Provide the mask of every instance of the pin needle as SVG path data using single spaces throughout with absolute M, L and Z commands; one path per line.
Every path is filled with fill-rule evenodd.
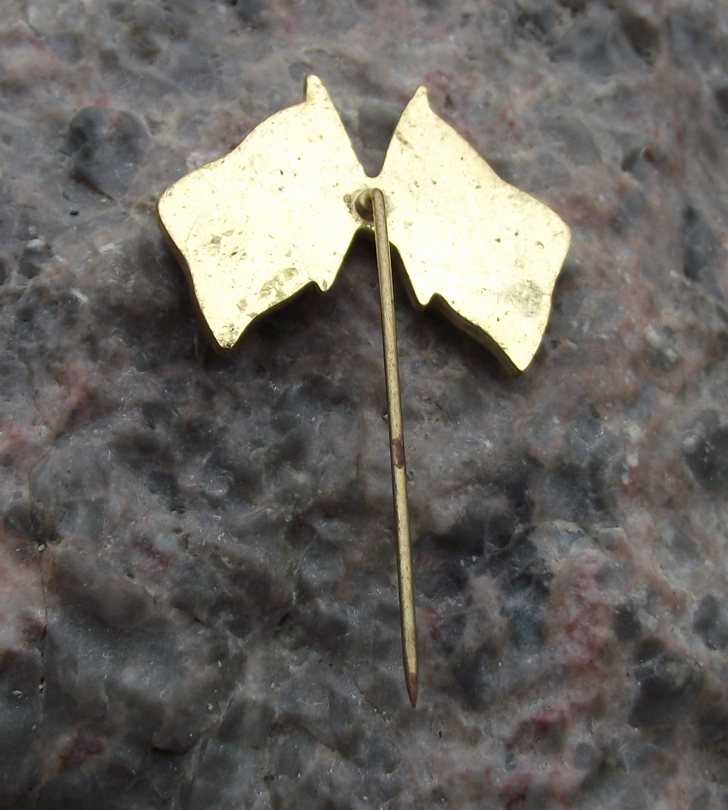
M 356 202 L 357 209 L 364 218 L 373 220 L 379 280 L 390 446 L 394 510 L 397 538 L 397 559 L 400 605 L 400 618 L 406 686 L 412 707 L 416 706 L 418 691 L 418 670 L 412 558 L 408 507 L 405 453 L 400 388 L 390 244 L 388 236 L 384 195 L 380 189 L 375 188 L 361 193 Z

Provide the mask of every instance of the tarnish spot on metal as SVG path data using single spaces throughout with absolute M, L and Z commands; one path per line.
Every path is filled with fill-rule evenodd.
M 392 438 L 391 444 L 392 450 L 392 456 L 395 466 L 399 469 L 405 468 L 405 450 L 403 436 Z

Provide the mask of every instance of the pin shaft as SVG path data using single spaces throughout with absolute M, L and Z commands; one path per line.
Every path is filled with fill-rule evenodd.
M 418 691 L 418 668 L 413 576 L 407 490 L 407 484 L 400 388 L 391 258 L 386 219 L 386 207 L 382 190 L 374 188 L 369 193 L 374 226 L 380 293 L 385 373 L 387 397 L 394 509 L 397 539 L 397 558 L 400 605 L 400 618 L 405 676 L 408 693 L 412 707 L 416 706 Z

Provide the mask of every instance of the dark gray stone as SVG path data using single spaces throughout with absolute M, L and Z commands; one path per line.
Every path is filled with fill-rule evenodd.
M 142 123 L 132 113 L 103 107 L 86 107 L 75 115 L 69 125 L 66 147 L 72 159 L 73 176 L 93 189 L 110 197 L 121 197 L 128 189 L 144 160 L 149 139 Z
M 728 753 L 728 703 L 720 700 L 702 711 L 699 716 L 697 722 L 698 741 L 701 746 L 716 752 L 724 758 Z
M 709 491 L 721 494 L 728 492 L 728 425 L 724 425 L 722 417 L 718 412 L 710 410 L 702 413 L 683 440 L 683 450 L 686 462 L 699 484 Z
M 691 205 L 687 205 L 683 212 L 681 231 L 684 239 L 685 251 L 683 270 L 687 278 L 693 281 L 701 280 L 705 270 L 711 270 L 716 264 L 720 255 L 720 243 L 706 221 L 702 214 Z
M 395 105 L 382 102 L 376 99 L 368 99 L 361 104 L 358 114 L 358 131 L 363 145 L 370 149 L 384 153 L 390 141 L 402 110 Z
M 617 638 L 621 641 L 630 641 L 637 637 L 641 629 L 641 625 L 633 607 L 629 605 L 624 605 L 616 608 L 613 620 L 613 628 Z
M 704 641 L 707 646 L 714 649 L 725 650 L 728 646 L 728 604 L 725 600 L 721 600 L 711 593 L 701 599 L 693 615 L 693 629 Z
M 627 39 L 634 50 L 644 61 L 650 65 L 654 64 L 661 51 L 661 34 L 660 27 L 652 20 L 627 6 L 620 10 L 620 26 Z
M 39 539 L 55 539 L 62 521 L 67 518 L 68 510 L 82 504 L 92 504 L 103 498 L 108 485 L 109 467 L 108 458 L 104 458 L 99 449 L 84 443 L 73 443 L 61 448 L 54 448 L 33 470 L 29 479 L 33 521 Z
M 264 3 L 260 0 L 232 0 L 232 3 L 239 18 L 245 23 L 254 26 L 261 24 L 265 9 Z
M 549 125 L 550 129 L 562 143 L 564 152 L 580 164 L 589 165 L 599 158 L 599 151 L 590 132 L 583 122 L 576 116 L 565 115 L 554 119 Z
M 501 651 L 491 642 L 486 642 L 482 647 L 461 660 L 456 662 L 453 668 L 453 674 L 456 682 L 461 689 L 467 705 L 475 709 L 481 710 L 492 704 L 496 700 L 502 681 L 499 663 L 501 659 Z
M 64 549 L 53 555 L 53 572 L 49 587 L 58 590 L 68 604 L 77 604 L 91 615 L 112 627 L 124 629 L 132 629 L 141 625 L 150 618 L 154 610 L 154 600 L 143 587 L 127 576 L 110 575 L 100 571 L 89 557 L 75 550 Z
M 703 683 L 702 677 L 689 662 L 672 655 L 662 654 L 653 657 L 643 650 L 642 657 L 645 662 L 634 670 L 638 686 L 637 697 L 632 707 L 628 721 L 633 726 L 647 728 L 664 725 L 671 722 L 680 712 L 684 712 L 700 691 Z M 648 655 L 650 660 L 645 660 Z
M 576 20 L 555 45 L 552 52 L 554 59 L 558 61 L 571 60 L 575 62 L 587 73 L 596 76 L 606 77 L 621 71 L 638 67 L 641 61 L 632 47 L 620 23 L 618 15 L 612 11 L 608 11 L 600 4 L 595 3 L 592 7 L 593 11 Z
M 728 118 L 728 84 L 721 84 L 714 88 L 715 99 L 721 113 Z
M 21 274 L 28 278 L 34 278 L 41 270 L 45 262 L 47 262 L 52 255 L 52 251 L 50 247 L 43 238 L 37 238 L 27 242 L 22 251 L 18 260 L 18 269 Z
M 6 651 L 0 654 L 0 727 L 2 731 L 0 738 L 0 807 L 26 807 L 25 798 L 29 800 L 31 791 L 37 784 L 41 771 L 41 758 L 40 741 L 36 731 L 41 719 L 41 694 L 42 676 L 40 655 L 36 652 L 16 653 Z

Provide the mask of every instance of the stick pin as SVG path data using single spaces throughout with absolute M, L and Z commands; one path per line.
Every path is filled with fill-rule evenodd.
M 569 247 L 570 230 L 547 206 L 500 179 L 480 155 L 430 108 L 425 87 L 419 87 L 397 123 L 380 175 L 371 179 L 363 171 L 328 92 L 318 77 L 307 77 L 304 102 L 278 112 L 257 126 L 232 153 L 189 173 L 166 190 L 157 204 L 160 224 L 186 274 L 208 338 L 221 354 L 230 350 L 250 324 L 312 283 L 325 292 L 332 286 L 352 239 L 359 230 L 374 230 L 381 304 L 404 667 L 406 686 L 413 707 L 418 699 L 418 670 L 414 592 L 390 248 L 390 241 L 398 249 L 406 271 L 406 289 L 413 305 L 420 310 L 431 303 L 440 308 L 448 318 L 488 348 L 512 374 L 523 371 L 535 355 L 547 323 L 554 284 Z

